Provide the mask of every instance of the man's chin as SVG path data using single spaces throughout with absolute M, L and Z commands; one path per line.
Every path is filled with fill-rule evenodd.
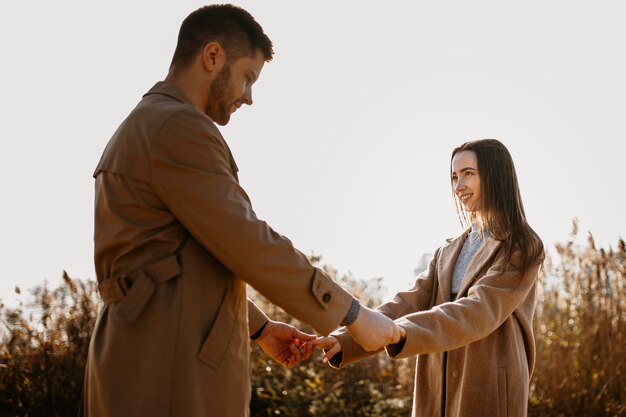
M 209 116 L 215 123 L 221 126 L 223 126 L 227 125 L 230 120 L 230 114 L 226 115 L 225 115 L 218 117 L 213 117 Z

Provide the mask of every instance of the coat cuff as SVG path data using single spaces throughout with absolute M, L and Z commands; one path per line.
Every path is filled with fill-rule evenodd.
M 394 359 L 401 359 L 411 357 L 417 354 L 411 347 L 419 346 L 419 339 L 412 330 L 415 330 L 416 324 L 405 318 L 400 318 L 394 321 L 395 323 L 405 328 L 406 332 L 406 336 L 404 340 L 398 343 L 388 345 L 385 349 L 389 356 Z
M 310 316 L 303 318 L 307 322 L 321 334 L 326 335 L 337 328 L 348 312 L 353 300 L 352 295 L 345 290 L 338 284 L 318 269 L 316 267 L 311 283 L 311 292 L 320 308 L 310 312 Z
M 256 305 L 253 301 L 248 298 L 247 302 L 248 308 L 248 319 L 249 335 L 253 335 L 257 333 L 263 325 L 269 321 L 269 319 Z
M 329 360 L 329 364 L 333 367 L 337 368 L 341 368 L 351 363 L 374 355 L 383 350 L 371 352 L 366 351 L 363 347 L 356 342 L 354 340 L 345 327 L 343 327 L 330 335 L 337 338 L 342 347 L 342 351 L 335 355 Z

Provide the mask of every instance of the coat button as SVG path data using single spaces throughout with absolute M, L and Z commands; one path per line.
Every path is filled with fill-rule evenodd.
M 331 300 L 331 296 L 330 293 L 326 292 L 328 293 L 324 293 L 322 298 L 325 303 L 327 303 Z
M 459 372 L 455 371 L 452 373 L 452 377 L 454 378 L 457 378 L 458 377 L 458 373 Z

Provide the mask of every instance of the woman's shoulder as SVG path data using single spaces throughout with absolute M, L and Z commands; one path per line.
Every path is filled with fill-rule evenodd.
M 529 226 L 528 227 L 529 231 L 528 236 L 528 256 L 538 259 L 542 261 L 545 257 L 544 243 L 538 234 Z
M 543 241 L 539 236 L 532 228 L 528 227 L 523 239 L 517 239 L 513 242 L 513 246 L 510 251 L 504 251 L 509 256 L 506 256 L 511 263 L 511 264 L 518 265 L 526 269 L 532 265 L 538 264 L 542 264 L 545 258 L 545 251 Z

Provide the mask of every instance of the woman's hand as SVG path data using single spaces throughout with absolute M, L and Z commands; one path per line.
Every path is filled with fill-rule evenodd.
M 311 353 L 313 349 L 321 349 L 325 351 L 325 353 L 322 359 L 322 363 L 327 363 L 334 355 L 342 351 L 342 347 L 339 341 L 336 337 L 332 336 L 326 337 L 319 337 L 313 340 L 308 341 L 301 347 L 301 351 L 304 356 L 308 357 Z

